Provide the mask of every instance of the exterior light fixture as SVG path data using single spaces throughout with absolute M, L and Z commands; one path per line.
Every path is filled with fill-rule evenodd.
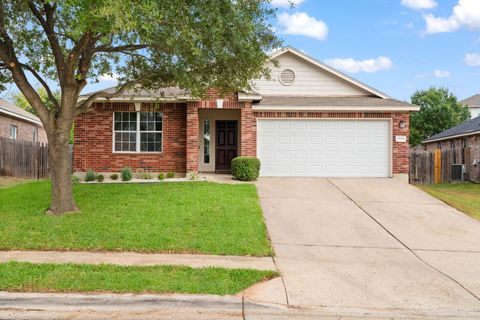
M 405 129 L 407 125 L 406 121 L 402 120 L 399 122 L 399 128 L 404 129 Z
M 216 107 L 220 109 L 221 108 L 223 108 L 224 99 L 217 99 L 216 102 Z

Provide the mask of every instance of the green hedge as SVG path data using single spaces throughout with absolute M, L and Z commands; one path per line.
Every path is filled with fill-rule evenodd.
M 252 181 L 256 180 L 259 176 L 260 167 L 261 165 L 260 160 L 254 157 L 238 157 L 233 159 L 231 164 L 232 170 L 232 174 L 235 179 L 243 181 Z

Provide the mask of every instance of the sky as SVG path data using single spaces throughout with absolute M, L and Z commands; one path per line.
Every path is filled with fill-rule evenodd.
M 461 99 L 469 97 L 480 92 L 480 0 L 271 0 L 271 5 L 277 9 L 277 17 L 270 22 L 285 46 L 290 45 L 316 58 L 397 99 L 409 101 L 411 95 L 417 90 L 426 89 L 432 86 L 445 86 Z M 113 86 L 117 83 L 110 76 L 103 76 L 100 83 L 88 85 L 83 92 L 87 92 Z M 0 98 L 8 98 L 11 93 L 17 91 L 14 85 L 8 90 L 0 93 Z
M 293 46 L 314 57 L 395 98 L 408 101 L 413 92 L 433 86 L 442 86 L 450 88 L 461 100 L 480 92 L 480 0 L 289 0 L 272 0 L 272 4 L 278 8 L 277 21 L 273 21 L 277 33 L 284 40 L 284 44 Z M 290 2 L 295 2 L 295 7 L 291 8 Z

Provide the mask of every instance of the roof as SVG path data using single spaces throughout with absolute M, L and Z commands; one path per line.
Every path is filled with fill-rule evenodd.
M 128 97 L 134 97 L 154 99 L 165 98 L 176 98 L 180 96 L 188 95 L 188 92 L 177 87 L 167 87 L 156 90 L 148 90 L 138 87 L 134 87 L 136 88 L 131 88 L 126 90 L 119 96 L 116 98 L 122 98 L 124 99 Z M 103 89 L 81 95 L 81 97 L 87 97 L 95 93 L 100 92 L 105 92 L 111 94 L 116 92 L 118 86 L 114 86 L 109 88 Z
M 476 106 L 480 107 L 480 94 L 477 94 L 473 96 L 466 99 L 462 101 L 459 102 L 462 104 L 467 105 L 473 107 L 471 106 L 478 107 Z
M 384 99 L 377 97 L 322 97 L 314 96 L 310 97 L 300 96 L 269 96 L 263 95 L 261 101 L 253 104 L 254 109 L 261 110 L 276 110 L 287 109 L 292 110 L 294 106 L 295 109 L 310 110 L 335 110 L 340 111 L 343 109 L 363 111 L 395 111 L 399 110 L 404 111 L 415 111 L 420 108 L 405 102 L 393 99 Z
M 360 81 L 351 77 L 348 75 L 324 63 L 319 60 L 304 53 L 291 46 L 287 46 L 271 54 L 269 58 L 273 59 L 287 52 L 292 53 L 320 68 L 352 84 L 365 90 L 375 96 L 386 99 L 390 98 L 387 94 L 375 89 Z
M 20 120 L 29 122 L 42 126 L 41 120 L 37 117 L 31 113 L 21 108 L 6 100 L 0 98 L 0 113 L 5 114 L 11 117 L 13 117 Z
M 480 116 L 470 120 L 459 125 L 446 130 L 438 134 L 434 135 L 423 141 L 425 143 L 437 141 L 450 139 L 456 137 L 467 136 L 475 134 L 480 134 Z

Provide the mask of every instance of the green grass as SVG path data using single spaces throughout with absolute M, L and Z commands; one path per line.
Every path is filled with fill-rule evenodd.
M 39 250 L 92 250 L 158 252 L 194 253 L 265 256 L 273 254 L 269 243 L 255 185 L 233 185 L 198 182 L 148 184 L 82 184 L 74 185 L 74 194 L 81 212 L 62 216 L 49 216 L 44 214 L 50 203 L 50 184 L 47 180 L 22 184 L 7 188 L 0 189 L 0 249 Z
M 201 269 L 175 266 L 133 266 L 62 264 L 36 264 L 20 262 L 0 263 L 0 290 L 6 291 L 39 292 L 104 292 L 127 293 L 167 293 L 212 294 L 224 295 L 237 293 L 260 281 L 271 279 L 277 276 L 277 272 L 242 269 L 202 268 Z
M 480 220 L 480 184 L 466 183 L 460 183 L 456 184 L 442 184 L 421 186 L 421 189 L 433 196 L 463 212 L 479 220 Z

